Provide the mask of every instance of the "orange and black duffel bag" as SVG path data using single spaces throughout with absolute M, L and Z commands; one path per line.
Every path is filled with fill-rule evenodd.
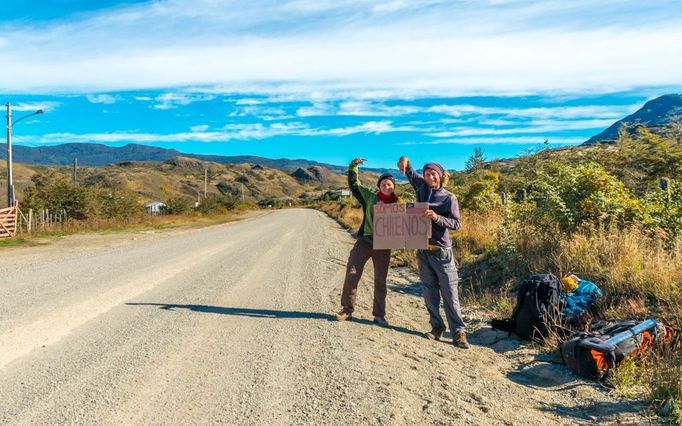
M 561 345 L 560 349 L 563 360 L 575 374 L 595 380 L 603 379 L 610 370 L 626 358 L 635 357 L 655 347 L 662 347 L 671 343 L 673 336 L 673 330 L 652 318 L 643 322 L 633 321 L 623 321 L 615 322 L 603 321 L 593 324 L 592 331 L 588 333 L 582 332 L 574 334 L 565 342 Z

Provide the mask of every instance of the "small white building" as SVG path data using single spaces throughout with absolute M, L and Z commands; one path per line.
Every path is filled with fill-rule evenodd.
M 149 203 L 145 206 L 146 213 L 151 216 L 155 216 L 160 214 L 164 214 L 167 207 L 165 203 L 157 201 Z

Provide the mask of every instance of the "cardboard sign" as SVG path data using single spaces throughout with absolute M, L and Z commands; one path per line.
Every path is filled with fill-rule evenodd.
M 374 207 L 373 232 L 373 249 L 422 249 L 427 248 L 428 240 L 431 235 L 431 219 L 422 215 L 428 207 L 428 203 L 415 203 L 389 204 L 377 203 Z

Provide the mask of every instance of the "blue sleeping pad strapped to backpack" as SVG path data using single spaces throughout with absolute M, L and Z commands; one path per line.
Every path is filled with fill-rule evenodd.
M 591 311 L 597 301 L 603 294 L 602 290 L 597 285 L 590 281 L 580 279 L 578 287 L 568 294 L 564 293 L 561 294 L 562 305 L 561 315 L 566 319 L 576 318 L 583 313 Z

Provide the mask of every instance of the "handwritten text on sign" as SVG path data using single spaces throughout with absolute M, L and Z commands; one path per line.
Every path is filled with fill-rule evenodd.
M 413 249 L 422 249 L 427 247 L 431 231 L 431 219 L 423 216 L 423 212 L 428 208 L 428 203 L 387 204 L 379 203 L 374 206 L 374 219 L 373 224 L 374 234 L 373 245 L 374 249 L 398 249 L 402 248 Z

